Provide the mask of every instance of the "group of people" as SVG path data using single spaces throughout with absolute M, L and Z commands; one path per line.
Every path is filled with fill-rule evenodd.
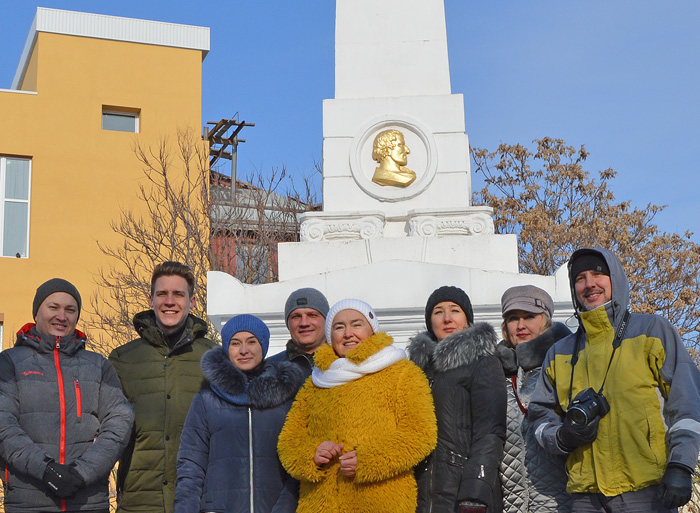
M 118 460 L 118 511 L 181 513 L 240 512 L 259 513 L 380 512 L 431 513 L 563 512 L 670 512 L 690 501 L 694 471 L 700 449 L 700 373 L 675 329 L 662 316 L 629 313 L 629 285 L 619 260 L 608 250 L 586 248 L 572 254 L 568 266 L 572 297 L 579 326 L 574 334 L 563 324 L 553 322 L 554 302 L 546 291 L 530 285 L 511 287 L 502 294 L 502 341 L 488 322 L 476 322 L 468 293 L 456 286 L 440 286 L 428 297 L 425 309 L 426 331 L 414 335 L 405 351 L 394 346 L 371 305 L 358 299 L 343 299 L 331 307 L 322 292 L 308 287 L 292 292 L 283 310 L 290 338 L 283 352 L 269 357 L 270 330 L 260 318 L 247 314 L 236 315 L 221 328 L 221 346 L 206 338 L 207 323 L 189 313 L 194 303 L 194 277 L 185 265 L 170 261 L 155 267 L 151 283 L 150 309 L 133 318 L 139 338 L 114 350 L 107 359 L 85 349 L 86 338 L 76 327 L 82 302 L 76 287 L 62 279 L 52 279 L 38 287 L 33 306 L 34 321 L 20 330 L 14 347 L 0 353 L 0 450 L 7 512 L 108 512 L 108 474 Z

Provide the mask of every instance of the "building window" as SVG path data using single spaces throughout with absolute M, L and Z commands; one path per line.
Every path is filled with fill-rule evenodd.
M 31 160 L 20 158 L 4 157 L 0 156 L 0 199 L 2 203 L 0 210 L 0 238 L 2 249 L 2 256 L 27 258 L 28 253 L 31 173 Z
M 139 110 L 137 109 L 112 107 L 110 106 L 103 106 L 102 115 L 102 129 L 106 130 L 128 132 L 135 133 L 139 133 Z

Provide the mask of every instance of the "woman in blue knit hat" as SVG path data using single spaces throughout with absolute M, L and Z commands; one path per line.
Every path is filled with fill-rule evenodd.
M 186 513 L 230 511 L 245 513 L 293 513 L 297 507 L 298 483 L 286 473 L 277 456 L 277 440 L 295 395 L 304 378 L 300 368 L 289 362 L 269 362 L 265 360 L 269 344 L 269 329 L 260 318 L 248 314 L 235 316 L 222 328 L 222 346 L 206 352 L 200 364 L 210 385 L 195 396 L 184 425 L 177 461 L 177 481 L 175 495 L 175 513 Z

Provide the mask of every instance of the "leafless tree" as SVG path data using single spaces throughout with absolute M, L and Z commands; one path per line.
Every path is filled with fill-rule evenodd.
M 99 289 L 90 300 L 84 325 L 90 333 L 96 350 L 106 354 L 112 349 L 134 338 L 132 319 L 136 313 L 149 308 L 150 278 L 153 269 L 157 264 L 167 260 L 179 261 L 190 266 L 196 278 L 194 315 L 206 319 L 206 273 L 210 270 L 222 270 L 230 273 L 247 283 L 261 283 L 277 279 L 277 241 L 298 240 L 298 213 L 316 207 L 310 177 L 302 177 L 304 200 L 297 191 L 294 182 L 284 169 L 272 171 L 267 177 L 257 174 L 250 176 L 250 183 L 237 181 L 234 190 L 224 176 L 209 170 L 207 145 L 192 130 L 178 132 L 175 143 L 163 138 L 156 147 L 145 147 L 136 143 L 134 153 L 143 170 L 143 180 L 138 189 L 138 209 L 123 209 L 119 218 L 111 223 L 112 230 L 120 236 L 121 243 L 113 245 L 97 242 L 107 261 L 95 277 Z
M 318 204 L 309 177 L 303 177 L 301 194 L 297 189 L 293 180 L 284 168 L 272 170 L 268 176 L 249 176 L 246 182 L 237 181 L 234 188 L 226 185 L 227 177 L 212 187 L 214 198 L 211 217 L 212 223 L 213 268 L 226 271 L 246 283 L 259 284 L 278 280 L 277 261 L 277 243 L 299 241 L 299 213 L 316 208 Z

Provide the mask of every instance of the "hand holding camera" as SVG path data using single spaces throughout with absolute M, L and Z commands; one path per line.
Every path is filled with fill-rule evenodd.
M 593 442 L 596 438 L 600 419 L 610 411 L 610 406 L 603 395 L 595 392 L 591 387 L 579 393 L 571 402 L 563 423 L 556 434 L 557 443 L 562 450 L 569 453 L 579 447 Z

